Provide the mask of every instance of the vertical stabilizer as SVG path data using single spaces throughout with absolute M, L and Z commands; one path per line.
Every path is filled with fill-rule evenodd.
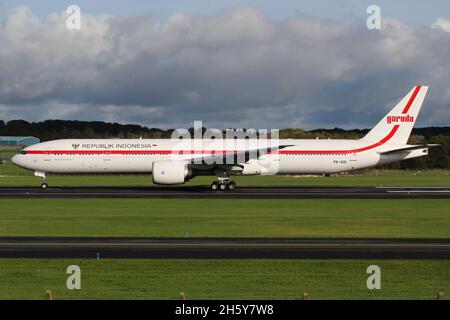
M 416 120 L 423 102 L 427 93 L 428 87 L 419 85 L 411 90 L 375 127 L 363 137 L 363 140 L 374 142 L 381 141 L 389 137 L 389 143 L 400 144 L 406 144 Z

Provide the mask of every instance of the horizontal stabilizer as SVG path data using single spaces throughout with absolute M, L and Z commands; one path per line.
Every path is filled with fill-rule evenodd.
M 382 151 L 378 151 L 379 154 L 390 154 L 403 151 L 408 151 L 432 147 L 441 146 L 438 144 L 424 144 L 422 145 L 408 145 L 403 147 L 387 150 Z

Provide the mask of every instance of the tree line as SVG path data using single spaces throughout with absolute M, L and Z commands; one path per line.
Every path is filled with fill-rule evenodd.
M 149 128 L 144 126 L 129 124 L 110 123 L 98 121 L 47 120 L 40 122 L 29 122 L 22 120 L 12 120 L 6 122 L 0 119 L 0 136 L 34 136 L 43 141 L 62 139 L 124 138 L 146 138 L 155 139 L 171 137 L 173 129 L 164 130 L 156 128 Z M 393 169 L 425 169 L 429 168 L 450 169 L 450 127 L 426 127 L 422 128 L 414 128 L 408 142 L 412 144 L 424 144 L 429 143 L 440 144 L 440 147 L 430 148 L 429 156 L 412 159 L 392 164 L 385 167 Z M 341 128 L 308 130 L 289 128 L 280 130 L 279 135 L 281 139 L 287 138 L 300 139 L 359 139 L 367 133 L 370 129 L 361 129 L 346 130 Z M 189 129 L 192 135 L 194 129 Z

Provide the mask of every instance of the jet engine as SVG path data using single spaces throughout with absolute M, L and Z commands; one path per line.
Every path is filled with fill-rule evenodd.
M 182 184 L 189 180 L 192 176 L 191 171 L 186 163 L 177 161 L 158 161 L 153 163 L 152 168 L 153 183 L 156 184 L 165 185 Z

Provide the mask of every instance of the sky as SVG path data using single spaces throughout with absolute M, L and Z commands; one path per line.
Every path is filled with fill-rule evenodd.
M 450 126 L 450 2 L 441 0 L 421 1 L 376 1 L 354 0 L 279 1 L 193 0 L 139 1 L 85 0 L 32 1 L 0 0 L 0 120 L 23 119 L 36 122 L 47 119 L 94 120 L 139 124 L 162 128 L 190 128 L 195 120 L 202 120 L 205 126 L 222 129 L 231 127 L 258 128 L 367 128 L 372 126 L 416 84 L 430 85 L 430 90 L 418 120 L 418 126 Z M 367 6 L 377 4 L 381 10 L 381 30 L 369 30 L 366 24 Z M 64 9 L 74 4 L 81 8 L 81 30 L 69 30 L 66 25 L 68 15 Z
M 155 1 L 133 0 L 122 1 L 112 0 L 55 0 L 51 1 L 47 0 L 42 1 L 30 0 L 26 1 L 14 0 L 0 0 L 3 5 L 3 13 L 20 5 L 24 5 L 30 8 L 34 14 L 44 18 L 53 12 L 60 12 L 70 5 L 75 4 L 92 14 L 100 14 L 105 13 L 117 15 L 147 14 L 160 21 L 166 19 L 175 12 L 182 12 L 188 14 L 213 14 L 232 7 L 245 6 L 258 8 L 266 15 L 272 19 L 281 19 L 301 14 L 319 18 L 330 19 L 347 22 L 366 18 L 366 8 L 372 4 L 376 4 L 383 8 L 384 14 L 394 17 L 405 23 L 417 25 L 430 25 L 439 16 L 450 16 L 450 5 L 448 0 L 419 1 L 415 0 L 385 0 L 381 1 L 367 0 L 316 0 L 312 1 L 284 0 L 277 1 L 269 0 L 175 0 Z

